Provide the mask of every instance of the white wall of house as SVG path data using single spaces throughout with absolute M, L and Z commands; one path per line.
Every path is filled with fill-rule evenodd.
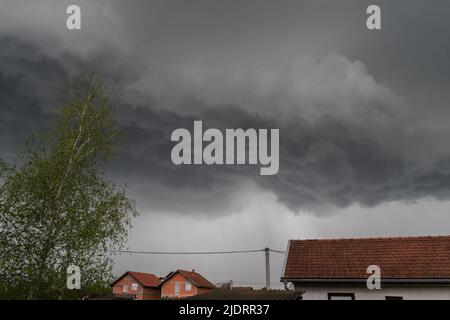
M 406 300 L 450 300 L 450 286 L 442 287 L 444 286 L 387 286 L 383 287 L 379 290 L 370 290 L 365 287 L 357 286 L 312 286 L 298 285 L 294 284 L 294 289 L 305 291 L 303 295 L 303 300 L 324 300 L 328 299 L 328 293 L 353 293 L 355 297 L 355 300 L 385 300 L 386 296 L 399 296 Z

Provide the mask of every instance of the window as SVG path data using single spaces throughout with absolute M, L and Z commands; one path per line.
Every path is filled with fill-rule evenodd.
M 403 300 L 403 297 L 401 296 L 387 296 L 386 295 L 385 300 Z
M 132 291 L 136 291 L 138 287 L 137 283 L 133 283 L 131 287 L 131 289 Z
M 179 295 L 180 293 L 180 283 L 175 283 L 175 295 Z
M 129 286 L 125 285 L 123 287 L 123 292 L 126 293 L 128 292 L 128 287 Z
M 186 282 L 185 285 L 185 291 L 191 291 L 192 287 L 191 283 L 190 282 Z
M 354 293 L 328 293 L 328 300 L 355 300 L 355 298 Z

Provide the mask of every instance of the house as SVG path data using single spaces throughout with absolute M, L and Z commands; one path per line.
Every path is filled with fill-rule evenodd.
M 286 286 L 291 282 L 295 290 L 304 291 L 303 299 L 313 299 L 317 300 L 326 299 L 430 299 L 450 299 L 450 236 L 431 236 L 423 237 L 373 238 L 316 240 L 289 240 L 281 280 Z M 379 266 L 381 289 L 369 289 L 367 282 L 372 273 L 368 273 L 368 266 Z
M 161 295 L 161 279 L 153 274 L 149 273 L 127 271 L 121 276 L 112 284 L 114 296 L 118 297 L 127 298 L 132 298 L 138 300 L 153 300 L 160 299 Z
M 182 270 L 178 270 L 168 274 L 164 279 L 161 284 L 161 298 L 184 298 L 200 294 L 206 293 L 213 289 L 214 285 L 201 275 L 194 270 L 190 271 Z

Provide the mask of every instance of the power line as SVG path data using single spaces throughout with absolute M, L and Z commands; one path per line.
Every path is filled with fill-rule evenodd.
M 155 251 L 145 251 L 123 250 L 109 250 L 112 252 L 132 254 L 160 255 L 209 255 L 232 254 L 257 253 L 261 252 L 265 252 L 265 258 L 266 280 L 266 288 L 269 289 L 271 288 L 270 273 L 270 263 L 269 252 L 272 252 L 284 255 L 287 252 L 279 250 L 274 250 L 267 247 L 263 249 L 245 250 L 220 251 L 193 251 L 177 252 Z
M 286 252 L 281 250 L 277 250 L 269 249 L 270 252 L 273 252 L 281 254 L 286 254 Z
M 230 279 L 228 280 L 212 279 L 213 282 L 218 284 L 222 284 L 229 283 L 231 280 L 233 284 L 250 284 L 261 285 L 265 285 L 266 283 L 267 282 L 250 281 L 238 280 Z M 278 284 L 282 285 L 282 283 L 277 281 L 271 281 L 271 284 L 279 285 Z
M 161 255 L 205 255 L 228 254 L 236 254 L 249 253 L 264 252 L 266 249 L 256 249 L 252 250 L 245 250 L 223 251 L 197 251 L 175 252 L 153 251 L 145 251 L 123 250 L 109 250 L 112 252 L 123 253 L 134 254 L 138 254 Z M 285 252 L 280 250 L 274 250 L 270 249 L 269 251 L 281 254 L 285 254 Z

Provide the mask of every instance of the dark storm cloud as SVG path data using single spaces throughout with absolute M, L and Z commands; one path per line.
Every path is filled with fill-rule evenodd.
M 88 64 L 94 65 L 105 79 L 119 78 L 125 86 L 124 100 L 119 109 L 120 118 L 128 133 L 123 141 L 123 150 L 108 167 L 109 174 L 119 181 L 128 182 L 141 207 L 155 210 L 192 213 L 232 212 L 244 203 L 245 190 L 255 186 L 273 192 L 283 204 L 293 210 L 331 206 L 345 207 L 355 203 L 371 206 L 391 200 L 412 201 L 427 197 L 448 199 L 450 188 L 450 153 L 447 127 L 436 123 L 448 124 L 448 113 L 443 107 L 448 105 L 446 89 L 449 84 L 449 19 L 444 13 L 449 2 L 438 1 L 426 6 L 420 1 L 401 3 L 379 2 L 383 9 L 383 30 L 372 34 L 364 28 L 366 2 L 285 1 L 269 3 L 232 1 L 164 2 L 106 2 L 104 7 L 81 1 L 83 12 L 89 19 L 80 35 L 57 27 L 64 19 L 43 19 L 33 31 L 19 33 L 14 31 L 20 21 L 5 16 L 1 21 L 3 39 L 0 44 L 0 124 L 2 157 L 15 152 L 33 128 L 46 126 L 52 110 L 61 100 L 60 92 L 65 74 Z M 280 128 L 280 170 L 277 176 L 259 176 L 259 167 L 243 166 L 174 166 L 170 159 L 170 133 L 177 128 L 192 128 L 193 120 L 203 120 L 205 127 L 230 128 Z M 418 104 L 417 96 L 430 102 L 426 105 Z M 58 10 L 64 9 L 64 2 L 58 3 Z M 415 37 L 421 41 L 417 46 Z
M 0 39 L 0 110 L 1 114 L 0 121 L 0 140 L 2 157 L 12 161 L 22 149 L 23 145 L 32 132 L 45 129 L 50 123 L 50 116 L 44 109 L 46 105 L 56 98 L 55 93 L 59 91 L 51 90 L 52 83 L 48 82 L 49 85 L 43 85 L 42 80 L 51 78 L 60 80 L 63 74 L 58 65 L 43 58 L 35 60 L 31 57 L 36 53 L 33 46 L 20 44 L 10 39 Z
M 19 150 L 21 145 L 25 140 L 33 129 L 45 123 L 47 119 L 40 108 L 37 100 L 33 97 L 20 92 L 20 78 L 6 75 L 0 71 L 0 96 L 1 106 L 0 129 L 0 143 L 3 157 L 12 159 Z
M 136 113 L 140 120 L 127 125 L 128 130 L 124 152 L 113 162 L 114 173 L 127 177 L 141 188 L 141 202 L 160 210 L 194 212 L 201 213 L 226 209 L 232 202 L 233 190 L 247 181 L 253 182 L 260 187 L 275 193 L 280 201 L 294 211 L 304 208 L 315 209 L 329 205 L 343 207 L 356 203 L 370 206 L 393 200 L 412 201 L 427 197 L 447 199 L 450 194 L 449 183 L 449 155 L 432 160 L 433 165 L 429 167 L 411 157 L 418 149 L 422 152 L 432 152 L 426 144 L 416 145 L 416 141 L 432 141 L 431 133 L 424 131 L 409 135 L 400 128 L 389 128 L 392 140 L 396 139 L 411 147 L 410 153 L 393 152 L 378 142 L 363 125 L 352 125 L 332 117 L 324 117 L 312 123 L 299 118 L 287 124 L 262 118 L 238 108 L 230 106 L 207 108 L 200 106 L 195 115 L 181 116 L 172 112 L 157 111 L 142 107 L 126 111 L 128 115 Z M 171 131 L 179 127 L 192 129 L 194 119 L 202 119 L 206 124 L 220 122 L 221 126 L 231 128 L 280 128 L 280 172 L 274 177 L 260 176 L 256 168 L 247 166 L 176 166 L 171 163 L 170 152 L 173 145 L 170 141 Z

